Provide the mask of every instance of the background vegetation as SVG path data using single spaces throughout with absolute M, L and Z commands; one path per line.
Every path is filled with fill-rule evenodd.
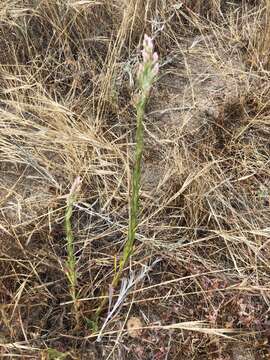
M 269 1 L 173 0 L 2 0 L 0 6 L 0 296 L 0 353 L 2 357 L 28 359 L 240 359 L 242 348 L 246 359 L 267 359 L 269 333 L 269 207 L 270 203 L 269 176 L 270 129 L 269 84 Z M 125 268 L 117 291 L 112 292 L 110 286 L 127 237 L 131 174 L 134 160 L 137 92 L 136 77 L 144 33 L 153 37 L 160 61 L 159 77 L 152 90 L 144 122 L 145 142 L 142 171 L 141 206 L 135 245 L 129 263 Z M 79 175 L 83 181 L 72 207 L 71 225 L 74 241 L 76 280 L 76 305 L 79 315 L 75 322 L 68 280 L 65 216 L 70 188 Z M 108 307 L 101 315 L 99 329 L 94 329 L 93 317 L 105 294 L 109 294 Z M 145 328 L 135 332 L 127 331 L 127 321 L 132 318 Z

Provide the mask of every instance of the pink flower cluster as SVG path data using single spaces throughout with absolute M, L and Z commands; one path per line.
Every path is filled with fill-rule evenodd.
M 70 192 L 68 196 L 68 197 L 72 197 L 78 190 L 82 182 L 82 180 L 80 176 L 77 176 L 74 181 L 71 187 Z
M 144 36 L 142 55 L 143 59 L 143 61 L 139 66 L 138 75 L 139 85 L 144 94 L 148 94 L 153 83 L 158 73 L 159 69 L 158 59 L 158 55 L 155 51 L 154 53 L 154 48 L 153 39 L 147 35 Z
M 144 65 L 150 62 L 152 63 L 153 68 L 153 72 L 156 76 L 158 73 L 159 68 L 158 61 L 158 56 L 157 52 L 153 52 L 154 45 L 153 44 L 153 39 L 147 35 L 145 33 L 143 44 L 142 57 L 143 55 L 143 64 L 141 65 Z

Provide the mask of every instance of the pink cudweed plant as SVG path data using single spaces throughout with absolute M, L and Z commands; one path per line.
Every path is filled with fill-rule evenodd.
M 140 188 L 141 184 L 141 173 L 143 149 L 144 129 L 143 124 L 146 105 L 150 94 L 150 89 L 154 82 L 159 70 L 158 59 L 158 54 L 154 50 L 153 39 L 146 35 L 144 37 L 142 55 L 143 60 L 139 67 L 137 76 L 139 89 L 138 100 L 136 106 L 137 113 L 136 116 L 137 121 L 136 138 L 135 159 L 132 177 L 132 191 L 130 205 L 130 214 L 129 219 L 128 234 L 116 273 L 113 278 L 109 294 L 116 288 L 120 280 L 125 267 L 133 251 L 138 223 L 139 223 Z M 100 315 L 108 301 L 108 300 L 105 296 L 100 305 L 96 311 L 95 318 L 93 323 L 96 327 Z

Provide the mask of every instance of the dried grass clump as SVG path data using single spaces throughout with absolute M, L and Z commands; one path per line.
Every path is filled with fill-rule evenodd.
M 14 1 L 1 1 L 0 10 L 1 51 L 0 56 L 0 282 L 0 353 L 2 357 L 115 359 L 160 358 L 203 358 L 237 358 L 230 337 L 238 344 L 244 342 L 254 356 L 261 359 L 267 352 L 267 313 L 269 305 L 269 137 L 269 82 L 267 36 L 268 2 L 246 1 L 130 1 Z M 143 33 L 152 35 L 161 61 L 160 76 L 152 92 L 144 123 L 145 143 L 142 171 L 141 205 L 135 245 L 130 259 L 123 270 L 120 287 L 111 291 L 111 284 L 127 237 L 131 171 L 134 160 L 136 85 L 136 76 Z M 70 187 L 78 175 L 82 180 L 81 190 L 72 206 L 72 228 L 76 266 L 76 293 L 78 321 L 74 322 L 66 271 L 67 257 L 64 219 Z M 100 303 L 107 295 L 110 318 L 101 316 L 100 327 L 104 326 L 102 333 L 93 331 L 93 317 Z M 126 336 L 126 323 L 133 318 L 140 318 L 143 324 L 139 339 Z

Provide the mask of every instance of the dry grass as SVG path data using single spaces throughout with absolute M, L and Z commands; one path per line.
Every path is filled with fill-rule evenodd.
M 269 1 L 198 1 L 154 0 L 32 1 L 6 0 L 0 4 L 0 32 L 1 36 L 0 75 L 0 270 L 0 353 L 3 358 L 55 359 L 59 358 L 90 359 L 237 359 L 232 343 L 249 348 L 254 359 L 267 359 L 269 334 L 269 237 L 270 176 L 269 157 L 270 112 L 269 95 Z M 152 92 L 145 123 L 145 148 L 143 167 L 140 222 L 134 251 L 118 292 L 110 293 L 109 304 L 113 314 L 101 332 L 93 333 L 91 321 L 102 297 L 106 296 L 127 236 L 131 170 L 134 156 L 136 86 L 135 81 L 141 41 L 145 32 L 153 36 L 161 61 L 160 76 Z M 74 324 L 65 265 L 67 260 L 64 223 L 67 196 L 76 176 L 82 177 L 81 191 L 73 208 L 72 227 L 75 243 L 79 320 Z M 140 318 L 143 325 L 142 338 L 130 338 L 126 332 L 126 322 L 131 316 Z M 105 311 L 100 324 L 108 317 Z

